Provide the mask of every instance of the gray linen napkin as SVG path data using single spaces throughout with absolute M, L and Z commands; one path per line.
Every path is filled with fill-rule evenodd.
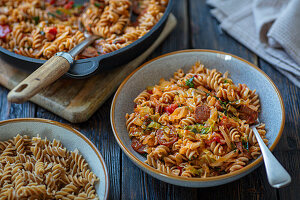
M 208 4 L 214 7 L 211 11 L 212 15 L 216 17 L 221 22 L 221 28 L 241 43 L 274 66 L 284 75 L 292 81 L 296 86 L 300 87 L 300 0 L 207 0 Z

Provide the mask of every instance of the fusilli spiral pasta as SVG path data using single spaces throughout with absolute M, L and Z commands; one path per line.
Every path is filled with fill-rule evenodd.
M 10 140 L 0 142 L 0 147 L 1 151 L 0 156 L 0 199 L 98 199 L 93 185 L 98 181 L 98 179 L 95 174 L 91 172 L 86 161 L 79 153 L 77 149 L 73 152 L 67 150 L 62 146 L 61 142 L 54 139 L 51 143 L 47 138 L 43 139 L 38 136 L 31 139 L 27 135 L 22 136 L 18 134 L 17 136 Z
M 208 69 L 198 62 L 197 62 L 186 75 L 182 69 L 175 72 L 173 77 L 168 81 L 161 79 L 158 85 L 148 87 L 138 95 L 134 102 L 135 103 L 134 112 L 125 116 L 127 129 L 132 140 L 132 148 L 139 153 L 146 154 L 146 163 L 160 171 L 178 176 L 193 177 L 204 177 L 217 176 L 226 173 L 230 173 L 245 167 L 251 160 L 255 159 L 261 154 L 259 146 L 250 125 L 256 122 L 260 106 L 259 98 L 255 90 L 250 90 L 246 84 L 241 84 L 235 85 L 232 80 L 228 77 L 228 72 L 223 74 L 214 69 Z M 256 128 L 266 144 L 267 144 L 265 125 L 261 124 Z
M 124 47 L 135 41 L 147 33 L 161 18 L 169 1 L 167 0 L 162 1 L 158 0 L 92 0 L 88 3 L 80 4 L 76 4 L 71 0 L 41 0 L 43 1 L 31 0 L 18 1 L 12 0 L 0 1 L 0 28 L 1 32 L 0 39 L 0 46 L 21 55 L 39 59 L 48 59 L 58 52 L 70 50 L 85 39 L 82 28 L 91 33 L 102 37 L 89 47 L 84 50 L 76 59 L 80 59 L 98 56 L 102 54 L 106 54 Z M 135 14 L 135 18 L 130 16 Z M 134 22 L 129 20 L 135 19 Z M 131 14 L 130 10 L 134 11 Z

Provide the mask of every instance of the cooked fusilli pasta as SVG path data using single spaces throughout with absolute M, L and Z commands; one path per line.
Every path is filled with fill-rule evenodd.
M 198 62 L 196 63 L 186 75 L 181 69 L 174 73 L 174 76 L 169 81 L 161 79 L 158 85 L 148 87 L 137 96 L 134 100 L 135 105 L 134 112 L 125 116 L 127 129 L 132 140 L 132 148 L 140 154 L 146 154 L 146 163 L 158 170 L 178 176 L 195 177 L 210 177 L 232 172 L 240 169 L 246 166 L 251 160 L 255 159 L 261 154 L 259 146 L 250 125 L 256 122 L 260 106 L 258 95 L 245 84 L 234 85 L 233 81 L 229 78 L 227 72 L 223 74 L 214 69 L 208 69 Z M 268 143 L 264 124 L 261 124 L 256 128 L 266 144 Z
M 54 139 L 51 143 L 47 138 L 43 139 L 38 136 L 31 139 L 27 135 L 22 136 L 18 134 L 17 136 L 10 140 L 0 142 L 0 199 L 98 199 L 95 190 L 94 185 L 98 180 L 95 174 L 91 172 L 86 161 L 79 153 L 77 149 L 74 152 L 65 149 L 60 142 Z
M 159 21 L 163 14 L 168 3 L 168 0 L 92 0 L 88 3 L 82 4 L 76 4 L 71 0 L 26 0 L 20 1 L 10 0 L 0 1 L 0 46 L 21 55 L 39 59 L 48 59 L 58 52 L 63 51 L 69 51 L 76 45 L 83 41 L 85 37 L 80 27 L 93 34 L 101 36 L 94 44 L 84 50 L 76 59 L 94 57 L 102 54 L 106 54 L 124 47 L 135 41 L 144 35 Z M 135 14 L 135 18 L 130 16 Z M 135 19 L 135 21 L 130 20 Z

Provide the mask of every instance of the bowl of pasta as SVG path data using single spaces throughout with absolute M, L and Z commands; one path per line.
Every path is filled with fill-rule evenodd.
M 145 172 L 160 180 L 173 184 L 188 187 L 211 187 L 231 182 L 244 176 L 256 169 L 262 162 L 261 152 L 255 136 L 250 126 L 259 120 L 261 122 L 257 129 L 260 135 L 269 148 L 273 151 L 280 138 L 284 127 L 285 111 L 281 95 L 273 82 L 264 72 L 254 65 L 236 56 L 222 52 L 210 50 L 199 50 L 195 49 L 174 52 L 160 56 L 144 64 L 129 75 L 120 86 L 114 97 L 111 109 L 111 124 L 116 139 L 120 147 L 131 160 Z
M 14 199 L 108 199 L 109 179 L 105 163 L 100 153 L 90 140 L 73 128 L 57 122 L 49 120 L 33 118 L 25 118 L 23 119 L 13 119 L 0 122 L 0 164 L 1 178 L 0 197 Z

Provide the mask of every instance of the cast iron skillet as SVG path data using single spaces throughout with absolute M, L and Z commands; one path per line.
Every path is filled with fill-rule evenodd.
M 68 76 L 74 78 L 85 78 L 103 70 L 108 70 L 129 62 L 144 52 L 148 48 L 150 47 L 153 42 L 157 39 L 164 27 L 171 10 L 173 0 L 169 0 L 167 7 L 164 14 L 158 23 L 146 34 L 142 37 L 131 44 L 125 47 L 110 53 L 91 58 L 78 60 L 72 65 L 70 69 L 66 74 Z M 7 61 L 22 69 L 29 71 L 33 71 L 46 62 L 45 60 L 36 59 L 20 55 L 0 47 L 0 51 L 3 56 L 2 57 Z M 88 2 L 88 0 L 75 0 L 76 3 L 81 3 Z

